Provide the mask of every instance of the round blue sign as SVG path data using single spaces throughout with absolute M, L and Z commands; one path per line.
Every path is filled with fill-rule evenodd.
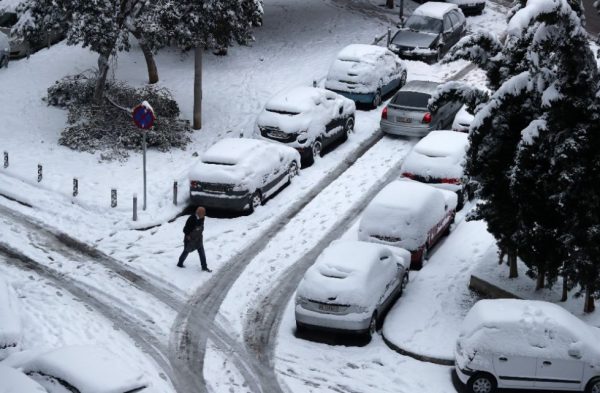
M 145 130 L 150 129 L 153 125 L 155 120 L 155 116 L 151 108 L 147 106 L 142 104 L 135 107 L 133 110 L 132 114 L 134 122 L 138 127 Z

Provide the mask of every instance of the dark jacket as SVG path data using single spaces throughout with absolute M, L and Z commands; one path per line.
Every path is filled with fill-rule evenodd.
M 184 241 L 186 251 L 190 251 L 195 250 L 203 246 L 203 240 L 204 218 L 198 218 L 196 214 L 192 214 L 187 220 L 185 225 L 183 231 L 186 237 Z

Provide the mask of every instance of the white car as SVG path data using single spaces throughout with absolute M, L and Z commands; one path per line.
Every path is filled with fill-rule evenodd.
M 411 269 L 417 270 L 421 269 L 429 251 L 441 237 L 449 233 L 451 224 L 454 220 L 457 202 L 457 197 L 455 193 L 435 188 L 415 181 L 405 180 L 399 180 L 390 183 L 379 192 L 366 208 L 359 224 L 359 240 L 389 245 L 406 249 L 411 253 Z
M 325 87 L 352 100 L 357 103 L 367 104 L 375 108 L 380 105 L 384 96 L 397 90 L 406 84 L 407 77 L 407 68 L 404 62 L 388 49 L 380 46 L 361 44 L 353 44 L 346 47 L 339 52 L 336 59 L 330 68 L 325 83 Z
M 467 196 L 466 188 L 463 180 L 464 168 L 469 141 L 467 134 L 451 131 L 433 131 L 417 143 L 405 159 L 401 168 L 402 176 L 442 189 L 454 192 L 458 195 L 457 209 L 461 209 Z
M 509 299 L 502 300 L 482 300 L 476 303 L 466 316 L 461 327 L 455 350 L 456 371 L 460 380 L 468 386 L 470 393 L 492 393 L 498 388 L 556 391 L 584 391 L 588 393 L 600 393 L 600 330 L 585 323 L 558 305 L 546 302 Z
M 295 301 L 295 317 L 298 330 L 311 329 L 366 335 L 372 337 L 382 317 L 402 293 L 408 281 L 408 265 L 410 261 L 410 255 L 407 251 L 370 243 L 355 241 L 335 241 L 323 251 L 313 266 L 308 269 L 298 288 Z
M 455 131 L 468 133 L 471 125 L 474 119 L 474 116 L 468 112 L 467 108 L 463 105 L 456 115 L 453 122 L 452 126 L 452 130 Z
M 260 205 L 269 197 L 290 183 L 298 173 L 300 166 L 300 155 L 295 149 L 279 144 L 255 139 L 241 138 L 228 138 L 221 140 L 211 147 L 202 155 L 201 160 L 190 172 L 190 199 L 193 204 L 205 207 L 238 211 L 252 211 Z
M 43 387 L 20 371 L 2 364 L 0 362 L 0 393 L 48 393 Z
M 68 346 L 31 356 L 16 357 L 21 361 L 9 361 L 13 367 L 18 368 L 46 389 L 48 393 L 64 393 L 68 392 L 81 393 L 136 393 L 145 390 L 149 385 L 145 377 L 141 372 L 125 362 L 104 348 L 93 346 Z
M 0 360 L 19 350 L 22 336 L 22 325 L 19 312 L 20 308 L 19 302 L 13 289 L 7 282 L 0 278 Z
M 345 141 L 354 129 L 355 119 L 355 106 L 354 102 L 340 95 L 325 89 L 310 87 L 297 87 L 292 89 L 281 92 L 270 99 L 263 110 L 258 116 L 255 131 L 255 137 L 282 143 L 294 148 L 300 153 L 303 163 L 309 165 L 313 163 L 315 158 L 321 155 L 323 149 L 339 141 Z

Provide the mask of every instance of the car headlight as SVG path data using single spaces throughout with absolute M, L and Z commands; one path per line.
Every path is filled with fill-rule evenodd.
M 395 44 L 391 43 L 389 46 L 389 49 L 393 51 L 397 51 L 399 50 L 399 46 Z
M 306 131 L 302 131 L 304 132 L 299 133 L 297 137 L 297 142 L 301 144 L 303 144 L 307 142 L 308 138 L 308 134 Z

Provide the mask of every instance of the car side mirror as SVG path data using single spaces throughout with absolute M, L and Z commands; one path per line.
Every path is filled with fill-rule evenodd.
M 582 355 L 580 349 L 578 348 L 569 348 L 568 351 L 568 355 L 573 358 L 580 359 L 581 359 Z

